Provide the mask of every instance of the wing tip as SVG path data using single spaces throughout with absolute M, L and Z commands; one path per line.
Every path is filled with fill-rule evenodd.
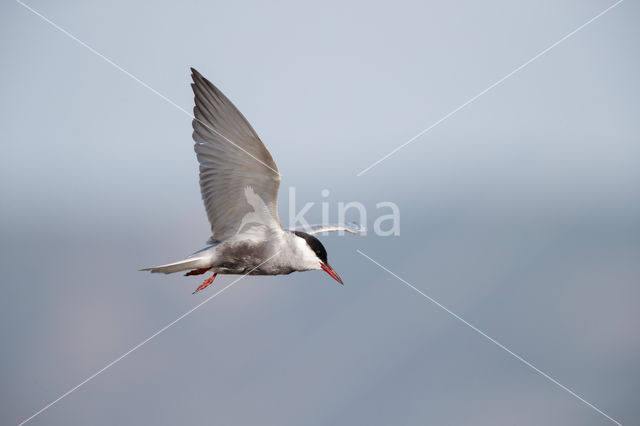
M 206 84 L 208 81 L 199 71 L 192 67 L 190 67 L 192 82 L 191 87 L 194 88 L 199 85 Z

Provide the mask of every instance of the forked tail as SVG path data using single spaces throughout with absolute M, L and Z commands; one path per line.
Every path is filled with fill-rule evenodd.
M 141 271 L 149 271 L 153 273 L 161 273 L 168 274 L 186 270 L 198 269 L 203 268 L 209 268 L 211 264 L 210 258 L 206 257 L 191 257 L 186 259 L 176 262 L 168 264 L 152 267 L 141 269 Z

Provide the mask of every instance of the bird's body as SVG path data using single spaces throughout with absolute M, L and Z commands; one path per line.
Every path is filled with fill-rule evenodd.
M 254 226 L 244 233 L 239 234 L 219 242 L 214 242 L 185 259 L 179 262 L 146 269 L 155 272 L 170 273 L 188 270 L 209 270 L 214 273 L 227 274 L 269 275 L 288 274 L 295 271 L 303 271 L 321 269 L 315 253 L 307 247 L 306 241 L 290 231 L 269 229 L 259 226 Z
M 284 230 L 280 223 L 277 210 L 277 199 L 280 180 L 280 174 L 271 155 L 248 122 L 232 103 L 212 84 L 192 67 L 193 89 L 195 100 L 193 130 L 195 149 L 200 166 L 200 188 L 213 234 L 207 246 L 182 261 L 144 269 L 152 272 L 169 273 L 189 271 L 186 275 L 198 275 L 209 271 L 215 274 L 203 283 L 196 291 L 203 289 L 211 283 L 217 274 L 234 274 L 267 275 L 289 274 L 295 271 L 324 270 L 341 283 L 341 279 L 328 264 L 326 251 L 320 242 L 310 234 L 326 231 L 341 230 L 355 232 L 353 227 L 329 226 L 311 226 L 307 232 Z

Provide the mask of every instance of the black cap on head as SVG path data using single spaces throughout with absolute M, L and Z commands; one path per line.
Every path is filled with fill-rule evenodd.
M 306 241 L 308 246 L 314 251 L 317 256 L 322 262 L 326 264 L 328 263 L 327 258 L 327 251 L 319 240 L 311 235 L 304 232 L 298 231 L 293 231 L 297 236 L 302 238 Z

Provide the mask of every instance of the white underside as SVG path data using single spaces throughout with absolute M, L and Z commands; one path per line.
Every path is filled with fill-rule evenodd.
M 268 228 L 264 226 L 253 226 L 243 233 L 235 235 L 220 242 L 215 242 L 211 245 L 202 249 L 185 259 L 177 262 L 143 269 L 145 271 L 168 274 L 188 270 L 207 268 L 216 273 L 270 275 L 286 274 L 296 271 L 316 270 L 321 269 L 319 260 L 316 255 L 307 244 L 305 240 L 288 231 L 278 228 Z

